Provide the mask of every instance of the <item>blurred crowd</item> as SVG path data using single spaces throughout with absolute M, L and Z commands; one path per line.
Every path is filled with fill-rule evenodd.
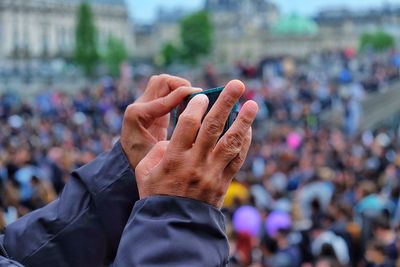
M 397 124 L 375 130 L 358 131 L 362 113 L 361 102 L 368 94 L 385 91 L 399 80 L 400 58 L 394 53 L 377 55 L 357 56 L 350 50 L 313 55 L 306 61 L 299 61 L 289 58 L 264 59 L 257 67 L 238 62 L 231 74 L 222 74 L 208 66 L 201 77 L 193 78 L 194 84 L 207 88 L 222 84 L 231 77 L 243 79 L 248 87 L 243 100 L 252 99 L 259 103 L 260 109 L 254 128 L 254 138 L 246 163 L 230 187 L 224 205 L 231 250 L 231 266 L 285 267 L 290 266 L 382 266 L 399 266 L 400 236 L 400 132 Z M 12 92 L 4 93 L 0 99 L 0 229 L 30 211 L 39 208 L 54 200 L 61 191 L 72 170 L 94 159 L 98 154 L 111 148 L 118 139 L 124 111 L 127 105 L 133 102 L 145 87 L 148 77 L 135 77 L 134 90 L 109 78 L 103 78 L 99 84 L 72 94 L 46 90 L 32 98 L 24 99 Z M 323 121 L 323 115 L 339 109 L 340 124 L 335 126 Z
M 104 78 L 99 86 L 82 90 L 73 95 L 50 90 L 46 90 L 31 99 L 23 99 L 11 92 L 3 94 L 0 99 L 0 193 L 0 206 L 2 207 L 4 216 L 0 216 L 0 227 L 10 223 L 30 211 L 39 208 L 53 200 L 60 193 L 72 170 L 91 161 L 99 154 L 110 149 L 119 136 L 124 111 L 127 105 L 135 100 L 134 92 L 130 92 L 125 86 L 117 86 L 110 78 Z
M 229 189 L 225 202 L 225 212 L 230 221 L 228 228 L 231 244 L 232 266 L 294 267 L 299 266 L 337 267 L 342 266 L 399 266 L 400 236 L 399 226 L 400 220 L 400 135 L 398 122 L 374 130 L 358 131 L 362 114 L 361 101 L 371 94 L 384 91 L 399 80 L 399 69 L 389 56 L 368 62 L 339 53 L 319 55 L 295 67 L 293 63 L 282 60 L 279 64 L 263 65 L 267 73 L 262 81 L 249 77 L 249 68 L 240 70 L 247 79 L 248 90 L 246 98 L 256 100 L 261 107 L 254 131 L 254 139 L 246 163 Z M 339 109 L 340 123 L 335 127 L 331 121 L 324 121 L 324 114 L 329 113 Z

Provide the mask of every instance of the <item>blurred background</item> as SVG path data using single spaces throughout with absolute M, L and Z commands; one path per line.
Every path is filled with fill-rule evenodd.
M 254 128 L 253 142 L 246 162 L 229 189 L 224 205 L 231 252 L 231 266 L 260 266 L 265 267 L 308 266 L 400 266 L 400 48 L 400 1 L 316 0 L 291 1 L 287 0 L 149 0 L 145 1 L 133 0 L 0 0 L 0 230 L 21 216 L 54 200 L 61 191 L 72 170 L 92 160 L 99 154 L 111 148 L 118 139 L 124 111 L 143 91 L 150 76 L 164 72 L 185 77 L 194 85 L 206 88 L 220 86 L 234 78 L 243 80 L 248 88 L 242 101 L 252 99 L 258 102 L 260 109 Z

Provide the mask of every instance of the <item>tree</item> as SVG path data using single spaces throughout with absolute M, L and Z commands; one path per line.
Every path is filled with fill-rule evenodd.
M 360 41 L 360 50 L 372 49 L 375 51 L 383 51 L 394 47 L 395 45 L 395 40 L 393 36 L 383 31 L 376 31 L 378 32 L 370 33 L 365 33 L 361 36 Z
M 163 45 L 160 53 L 161 59 L 161 64 L 164 66 L 169 66 L 175 62 L 176 62 L 180 60 L 181 53 L 179 49 L 180 48 L 178 48 L 170 42 L 168 42 Z
M 96 64 L 99 58 L 99 54 L 97 48 L 97 34 L 96 27 L 94 23 L 93 14 L 91 10 L 91 6 L 85 2 L 79 6 L 77 14 L 77 22 L 75 31 L 76 43 L 75 47 L 74 56 L 76 63 L 82 67 L 85 75 L 89 76 L 93 74 Z
M 109 73 L 114 76 L 118 76 L 120 68 L 121 63 L 127 59 L 128 57 L 128 52 L 125 43 L 121 40 L 112 36 L 110 36 L 108 40 L 106 45 L 106 49 L 105 53 L 103 57 Z
M 181 36 L 182 46 L 182 59 L 192 64 L 195 64 L 201 56 L 205 56 L 209 54 L 212 48 L 212 44 L 213 26 L 209 17 L 207 13 L 203 11 L 200 11 L 195 13 L 184 18 L 180 23 Z

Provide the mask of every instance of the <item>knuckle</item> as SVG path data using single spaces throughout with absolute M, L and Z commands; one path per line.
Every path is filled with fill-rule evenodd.
M 189 114 L 182 114 L 179 118 L 180 121 L 184 123 L 182 124 L 189 128 L 199 128 L 201 124 L 202 123 L 193 116 Z
M 253 120 L 251 118 L 244 116 L 240 119 L 241 124 L 243 128 L 247 128 L 252 124 Z
M 164 174 L 166 175 L 170 174 L 173 170 L 173 165 L 174 167 L 175 162 L 173 162 L 170 160 L 165 160 L 165 161 L 162 168 Z
M 166 157 L 164 160 L 163 168 L 165 169 L 169 169 L 171 167 L 176 164 L 176 162 L 175 158 L 171 157 Z
M 201 179 L 199 177 L 195 176 L 192 176 L 190 177 L 188 182 L 190 187 L 196 187 L 201 183 Z
M 195 180 L 199 182 L 201 182 L 203 179 L 202 171 L 199 169 L 195 168 L 192 168 L 188 169 L 188 174 L 190 178 L 190 179 Z
M 159 78 L 159 75 L 152 75 L 149 80 L 149 82 L 153 82 Z
M 180 161 L 177 157 L 170 155 L 169 156 L 164 158 L 163 161 L 163 169 L 165 174 L 168 174 L 174 171 L 180 165 Z
M 237 169 L 239 169 L 244 161 L 244 156 L 240 154 L 238 154 L 237 157 L 236 157 L 232 160 L 230 165 L 231 165 L 232 168 L 236 170 Z
M 125 113 L 125 117 L 128 119 L 131 119 L 137 117 L 138 113 L 138 109 L 136 104 L 130 104 L 126 109 Z
M 226 135 L 225 143 L 224 141 L 225 147 L 229 150 L 235 151 L 238 150 L 239 152 L 243 143 L 243 139 L 241 135 L 238 133 L 230 133 Z
M 225 155 L 235 155 L 239 153 L 241 149 L 241 148 L 236 146 L 231 143 L 225 141 L 225 142 L 222 143 L 222 153 Z
M 218 120 L 218 119 L 211 117 L 209 118 L 207 118 L 204 122 L 204 126 L 207 134 L 211 135 L 215 135 L 220 134 L 224 126 L 225 125 Z
M 161 81 L 164 82 L 168 82 L 168 80 L 169 80 L 171 76 L 167 74 L 163 73 L 164 74 L 161 74 L 158 76 Z
M 215 184 L 213 180 L 209 179 L 205 180 L 204 180 L 202 184 L 202 191 L 208 194 L 211 193 L 209 192 L 215 190 Z
M 146 176 L 147 178 L 150 174 L 148 170 L 144 169 L 143 169 L 141 165 L 138 165 L 135 170 L 136 175 L 136 179 L 138 182 L 142 182 L 146 180 Z
M 161 108 L 166 109 L 164 108 L 169 108 L 170 106 L 168 99 L 165 97 L 161 97 L 163 98 L 160 98 L 157 100 Z
M 229 95 L 224 95 L 222 99 L 225 104 L 227 104 L 227 106 L 232 106 L 236 103 L 236 99 Z
M 196 169 L 194 168 L 190 168 L 189 170 L 188 168 L 187 174 L 187 178 L 188 176 L 189 180 L 194 179 L 194 180 L 198 180 L 200 179 Z
M 172 77 L 171 76 L 167 74 L 163 73 L 159 75 L 160 78 L 165 79 Z

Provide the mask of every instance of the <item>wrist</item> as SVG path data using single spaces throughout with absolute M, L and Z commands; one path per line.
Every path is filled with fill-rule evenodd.
M 164 216 L 169 216 L 172 214 L 181 214 L 182 210 L 176 208 L 172 207 L 176 205 L 180 206 L 183 205 L 187 207 L 189 212 L 197 211 L 197 215 L 200 215 L 202 213 L 209 214 L 210 212 L 216 216 L 218 224 L 223 228 L 225 228 L 225 220 L 224 216 L 220 210 L 212 204 L 196 199 L 188 197 L 183 196 L 169 195 L 153 195 L 142 198 L 136 202 L 134 208 L 134 212 L 141 210 L 144 205 L 151 211 L 151 216 L 157 218 Z
M 144 145 L 137 144 L 133 144 L 127 145 L 121 140 L 120 142 L 123 153 L 129 163 L 131 168 L 134 170 L 139 163 L 143 157 L 145 155 L 143 155 L 137 151 L 139 151 L 143 150 L 143 148 L 139 149 L 139 146 L 143 146 Z
M 140 200 L 144 200 L 149 198 L 158 197 L 165 197 L 174 198 L 193 201 L 205 204 L 215 209 L 220 210 L 223 204 L 223 198 L 205 194 L 200 194 L 193 192 L 191 195 L 187 192 L 191 190 L 182 191 L 166 190 L 166 187 L 159 187 L 164 190 L 154 190 L 154 187 L 150 187 L 151 190 L 147 190 L 142 187 L 139 180 L 139 184 L 138 186 L 139 190 L 139 194 Z M 192 191 L 197 191 L 196 189 Z M 170 186 L 173 187 L 175 186 Z

